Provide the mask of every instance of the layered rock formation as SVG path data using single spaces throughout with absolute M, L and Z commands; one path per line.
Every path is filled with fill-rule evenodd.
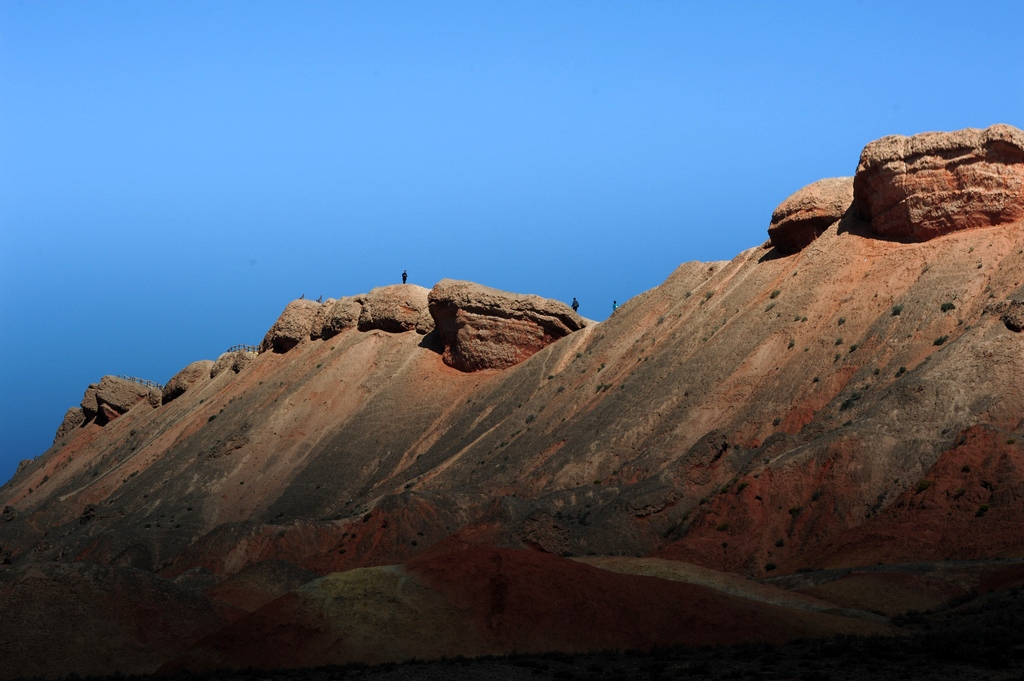
M 587 323 L 566 304 L 534 295 L 518 295 L 468 282 L 445 279 L 434 286 L 429 295 L 430 313 L 434 319 L 444 345 L 444 362 L 450 366 L 467 372 L 485 369 L 504 369 L 518 364 L 556 340 L 585 327 Z
M 983 130 L 971 128 L 947 133 L 933 132 L 907 137 L 898 135 L 885 137 L 867 145 L 862 153 L 854 182 L 854 202 L 857 212 L 870 223 L 875 233 L 888 238 L 923 241 L 956 231 L 1002 224 L 1024 218 L 1024 131 L 1007 125 L 995 125 Z
M 853 199 L 853 177 L 843 177 L 819 180 L 797 191 L 780 204 L 773 213 L 768 232 L 772 245 L 785 254 L 793 254 L 804 248 L 842 217 L 851 206 Z

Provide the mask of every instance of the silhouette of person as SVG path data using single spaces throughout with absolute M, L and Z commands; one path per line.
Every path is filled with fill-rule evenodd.
M 574 312 L 578 311 L 579 305 L 579 304 L 576 298 L 574 296 L 571 306 Z
M 612 311 L 613 313 L 617 310 L 618 304 L 617 306 L 617 301 L 613 301 Z
M 407 284 L 407 270 L 403 270 L 402 276 L 402 280 L 403 284 Z

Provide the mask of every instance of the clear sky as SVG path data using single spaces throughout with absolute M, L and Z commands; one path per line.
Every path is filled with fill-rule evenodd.
M 764 241 L 773 207 L 802 186 L 823 177 L 853 175 L 862 146 L 881 135 L 1024 123 L 1024 2 L 478 2 L 56 2 L 0 1 L 0 330 L 7 346 L 0 376 L 0 482 L 48 447 L 65 411 L 103 374 L 128 374 L 164 382 L 190 361 L 215 357 L 235 343 L 258 343 L 289 300 L 354 294 L 399 281 L 403 268 L 423 287 L 447 276 L 580 303 L 582 315 L 603 320 L 612 306 L 662 282 L 681 261 L 726 259 Z

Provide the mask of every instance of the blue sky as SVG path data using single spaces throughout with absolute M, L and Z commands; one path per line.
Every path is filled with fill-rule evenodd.
M 765 240 L 771 212 L 788 194 L 819 178 L 853 174 L 862 146 L 879 136 L 1010 123 L 1024 128 L 1024 3 L 1016 2 L 408 2 L 5 2 L 0 5 L 0 323 L 8 347 L 0 374 L 0 482 L 12 475 L 18 461 L 45 451 L 65 410 L 104 374 L 129 374 L 164 382 L 190 361 L 215 357 L 234 343 L 258 343 L 290 298 L 354 294 L 399 281 L 402 269 L 424 287 L 446 276 L 581 303 L 581 314 L 603 320 L 612 305 L 658 284 L 682 261 L 726 259 Z

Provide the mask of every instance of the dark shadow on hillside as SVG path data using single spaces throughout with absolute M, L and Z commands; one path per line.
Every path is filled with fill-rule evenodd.
M 758 263 L 763 263 L 783 258 L 789 257 L 792 254 L 787 254 L 783 252 L 778 248 L 772 245 L 769 250 L 758 259 Z
M 864 238 L 902 244 L 915 243 L 917 240 L 880 235 L 873 231 L 870 221 L 863 219 L 856 213 L 855 208 L 851 206 L 840 220 L 837 233 L 841 235 L 848 234 Z
M 444 346 L 439 330 L 435 328 L 425 335 L 422 338 L 418 346 L 422 348 L 430 350 L 438 354 L 443 354 Z

